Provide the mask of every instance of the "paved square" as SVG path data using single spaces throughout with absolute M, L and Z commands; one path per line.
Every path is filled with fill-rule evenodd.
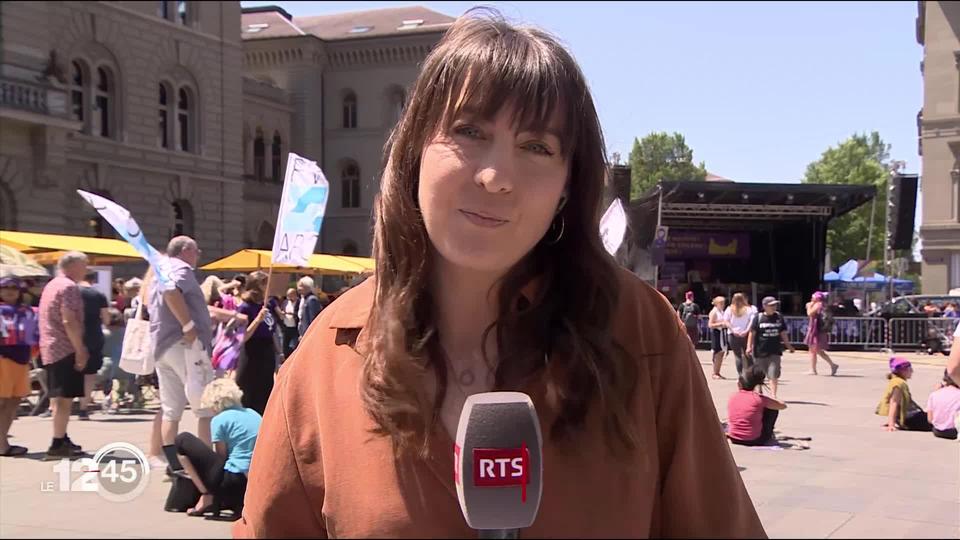
M 837 377 L 802 375 L 808 368 L 807 354 L 785 354 L 780 394 L 790 407 L 780 415 L 777 427 L 780 436 L 811 437 L 808 450 L 732 448 L 744 479 L 769 536 L 780 538 L 927 537 L 960 538 L 960 443 L 935 439 L 930 433 L 886 432 L 881 428 L 884 420 L 872 413 L 885 384 L 886 358 L 879 354 L 835 353 L 841 368 Z M 38 461 L 49 442 L 51 420 L 28 417 L 17 419 L 12 430 L 13 442 L 29 446 L 32 458 L 0 458 L 0 537 L 137 538 L 230 537 L 230 524 L 164 512 L 162 508 L 169 485 L 161 471 L 154 471 L 145 492 L 129 503 L 112 503 L 93 493 L 42 493 L 40 484 L 58 479 L 51 462 Z M 147 415 L 94 415 L 92 421 L 81 422 L 72 417 L 69 429 L 70 437 L 90 452 L 110 442 L 125 441 L 147 449 L 151 417 Z M 916 369 L 910 387 L 921 407 L 942 373 L 943 358 L 911 356 Z M 726 417 L 726 401 L 736 387 L 732 355 L 722 371 L 730 380 L 708 381 L 721 418 Z M 705 374 L 710 372 L 708 352 L 699 352 Z M 183 428 L 195 430 L 195 419 L 187 413 Z

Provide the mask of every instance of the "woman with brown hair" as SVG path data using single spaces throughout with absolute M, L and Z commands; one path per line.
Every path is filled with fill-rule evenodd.
M 454 481 L 453 439 L 464 400 L 471 394 L 495 390 L 523 391 L 531 396 L 544 429 L 544 492 L 537 520 L 521 534 L 528 537 L 765 536 L 762 527 L 734 463 L 693 348 L 679 320 L 664 297 L 615 263 L 603 248 L 598 231 L 606 164 L 600 124 L 585 80 L 572 56 L 544 31 L 511 25 L 492 13 L 472 11 L 457 20 L 425 60 L 404 113 L 387 146 L 386 165 L 374 211 L 375 276 L 351 289 L 325 309 L 282 370 L 264 418 L 251 466 L 243 516 L 233 530 L 236 537 L 477 537 L 460 512 Z

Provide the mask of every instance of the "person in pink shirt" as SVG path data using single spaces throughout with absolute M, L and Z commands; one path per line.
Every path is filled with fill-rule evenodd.
M 765 370 L 760 365 L 754 364 L 744 368 L 743 373 L 738 380 L 738 391 L 728 400 L 728 425 L 727 436 L 732 443 L 747 446 L 761 446 L 769 444 L 774 441 L 774 427 L 780 411 L 788 407 L 784 402 L 762 394 L 763 383 L 766 376 Z
M 929 395 L 926 407 L 928 419 L 933 427 L 933 433 L 935 437 L 954 440 L 958 439 L 958 433 L 955 420 L 960 412 L 960 389 L 945 370 L 941 387 Z
M 40 348 L 42 363 L 47 375 L 47 383 L 53 414 L 53 439 L 44 460 L 53 460 L 74 457 L 82 453 L 80 446 L 73 443 L 66 433 L 73 399 L 85 396 L 83 372 L 89 358 L 89 353 L 83 341 L 83 305 L 78 282 L 84 279 L 87 272 L 87 257 L 83 253 L 72 251 L 63 255 L 58 262 L 58 275 L 45 285 L 41 295 L 39 309 Z

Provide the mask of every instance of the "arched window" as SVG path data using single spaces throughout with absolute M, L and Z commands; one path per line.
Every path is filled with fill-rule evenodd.
M 265 145 L 263 133 L 261 129 L 257 127 L 254 143 L 254 177 L 258 180 L 263 180 L 265 175 Z
M 194 219 L 192 207 L 188 201 L 184 200 L 178 200 L 171 203 L 171 207 L 173 216 L 173 224 L 170 237 L 182 235 L 193 236 L 194 232 Z
M 171 148 L 169 132 L 169 117 L 171 109 L 171 92 L 167 83 L 161 82 L 158 88 L 158 143 L 161 148 Z
M 190 152 L 194 150 L 193 123 L 194 119 L 193 108 L 193 100 L 189 89 L 185 87 L 181 87 L 178 92 L 177 109 L 177 123 L 178 147 L 181 151 Z
M 85 120 L 85 98 L 84 100 L 86 82 L 85 69 L 81 61 L 75 59 L 71 64 L 71 76 L 69 82 L 71 101 L 71 119 L 82 122 Z
M 351 162 L 344 167 L 341 177 L 342 203 L 342 208 L 360 208 L 360 178 L 359 169 L 356 163 Z
M 282 141 L 279 133 L 275 131 L 272 141 L 272 178 L 274 182 L 280 182 L 283 180 L 282 175 L 282 158 L 281 154 L 282 150 Z
M 356 95 L 352 92 L 348 92 L 343 99 L 343 121 L 342 128 L 357 128 L 357 100 Z
M 108 138 L 112 137 L 114 132 L 112 124 L 114 116 L 112 107 L 114 103 L 114 87 L 112 74 L 108 68 L 101 66 L 96 69 L 96 83 L 94 89 L 94 108 L 92 120 L 94 124 L 93 129 L 93 134 Z
M 272 248 L 275 232 L 274 227 L 266 221 L 264 221 L 258 226 L 254 248 L 268 250 Z

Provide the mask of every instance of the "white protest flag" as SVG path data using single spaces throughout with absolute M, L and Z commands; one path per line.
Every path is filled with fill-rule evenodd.
M 128 210 L 114 202 L 101 196 L 78 189 L 78 194 L 98 212 L 152 267 L 159 281 L 164 284 L 169 283 L 168 271 L 164 256 L 153 247 L 146 239 L 141 229 Z
M 606 249 L 611 255 L 615 255 L 624 240 L 627 226 L 627 220 L 625 212 L 619 199 L 615 199 L 604 213 L 600 221 L 600 233 L 603 244 Z
M 314 251 L 324 215 L 329 193 L 329 184 L 322 171 L 315 162 L 306 159 L 291 152 L 288 159 L 272 252 L 272 264 L 282 264 L 305 267 Z

